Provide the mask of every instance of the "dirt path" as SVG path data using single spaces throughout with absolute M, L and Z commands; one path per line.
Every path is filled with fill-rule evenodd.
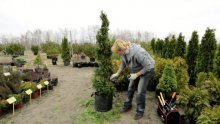
M 59 81 L 58 86 L 54 87 L 54 90 L 49 92 L 45 94 L 41 97 L 33 100 L 32 104 L 28 104 L 24 106 L 21 110 L 16 110 L 15 117 L 10 113 L 2 117 L 0 121 L 0 124 L 75 124 L 73 119 L 70 117 L 80 113 L 82 110 L 80 102 L 83 100 L 90 98 L 90 95 L 93 91 L 91 83 L 92 76 L 94 69 L 89 67 L 83 68 L 74 68 L 70 66 L 64 67 L 60 58 L 57 66 L 51 65 L 50 59 L 48 61 L 44 55 L 43 59 L 47 64 L 49 69 L 52 75 L 57 75 Z M 148 92 L 146 103 L 147 102 L 144 118 L 138 121 L 133 120 L 135 109 L 135 104 L 132 111 L 122 115 L 122 117 L 117 121 L 111 124 L 161 124 L 160 118 L 158 116 L 156 112 L 155 97 L 153 92 Z M 26 56 L 29 62 L 33 57 L 30 53 Z M 121 94 L 124 98 L 126 92 L 124 92 Z

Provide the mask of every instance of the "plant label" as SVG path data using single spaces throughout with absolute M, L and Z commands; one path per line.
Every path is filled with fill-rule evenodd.
M 45 81 L 44 84 L 47 85 L 50 83 L 47 81 Z
M 26 94 L 30 95 L 32 92 L 32 90 L 30 89 L 25 91 L 26 93 Z
M 41 83 L 40 85 L 39 83 L 37 86 L 38 89 L 41 89 L 42 87 Z
M 10 104 L 14 103 L 16 100 L 14 96 L 9 98 L 6 100 L 9 104 Z
M 4 76 L 6 76 L 6 77 L 11 75 L 10 72 L 6 72 L 5 71 Z

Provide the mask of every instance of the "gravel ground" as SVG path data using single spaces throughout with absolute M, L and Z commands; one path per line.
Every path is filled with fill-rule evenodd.
M 51 60 L 47 59 L 45 54 L 42 54 L 42 58 L 44 62 L 48 65 L 49 70 L 52 75 L 56 75 L 59 81 L 58 86 L 54 87 L 54 90 L 50 91 L 47 93 L 43 94 L 41 98 L 34 99 L 31 104 L 27 104 L 21 109 L 15 111 L 15 116 L 13 117 L 11 113 L 5 115 L 0 118 L 0 124 L 75 124 L 71 116 L 78 114 L 82 111 L 81 102 L 83 100 L 89 99 L 91 94 L 93 91 L 91 82 L 92 76 L 94 72 L 94 68 L 90 67 L 78 68 L 74 68 L 70 65 L 71 66 L 63 66 L 63 62 L 59 57 L 58 61 L 58 65 L 52 65 Z M 116 121 L 107 123 L 110 124 L 162 124 L 161 120 L 156 112 L 156 107 L 157 109 L 155 94 L 154 92 L 147 92 L 147 96 L 146 103 L 145 113 L 143 118 L 137 121 L 133 119 L 135 112 L 135 98 L 132 104 L 134 104 L 132 110 L 124 114 L 122 114 L 120 119 Z M 25 54 L 24 58 L 29 62 L 35 58 L 29 50 Z M 127 92 L 120 93 L 121 97 L 125 98 Z

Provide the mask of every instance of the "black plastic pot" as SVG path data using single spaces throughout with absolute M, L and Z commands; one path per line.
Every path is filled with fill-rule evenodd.
M 66 66 L 70 65 L 70 61 L 64 61 L 64 66 Z
M 81 68 L 83 65 L 81 63 L 77 63 L 76 67 Z
M 0 117 L 5 114 L 3 110 L 0 108 Z
M 51 84 L 49 84 L 48 87 L 49 90 L 53 90 L 53 85 Z
M 93 95 L 95 95 L 95 110 L 100 112 L 104 112 L 108 111 L 112 109 L 113 99 L 113 95 L 99 95 L 97 92 Z
M 57 58 L 55 57 L 52 58 L 52 63 L 53 65 L 57 65 Z
M 50 81 L 50 82 L 53 86 L 57 86 L 58 82 L 58 78 L 52 78 Z

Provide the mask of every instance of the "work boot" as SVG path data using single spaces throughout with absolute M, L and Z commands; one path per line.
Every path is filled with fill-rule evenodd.
M 132 107 L 130 106 L 123 106 L 120 111 L 120 113 L 124 113 L 130 110 L 131 110 Z
M 136 113 L 134 117 L 134 120 L 137 120 L 143 117 L 143 114 L 141 113 Z

